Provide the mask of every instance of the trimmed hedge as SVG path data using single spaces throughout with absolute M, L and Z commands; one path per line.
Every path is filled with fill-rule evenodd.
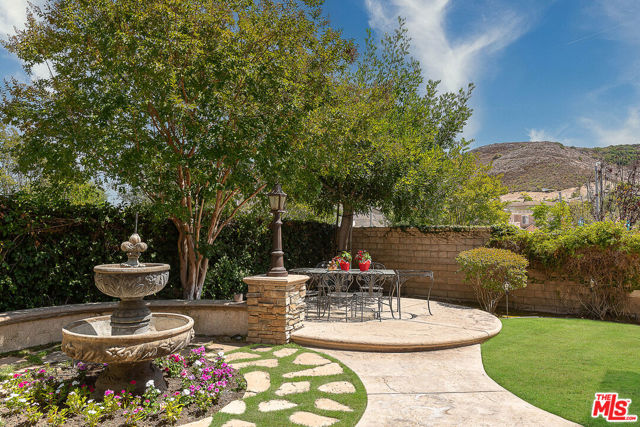
M 138 232 L 150 248 L 141 257 L 142 262 L 163 262 L 171 265 L 169 283 L 155 298 L 180 298 L 182 293 L 178 275 L 177 230 L 168 220 L 157 217 L 149 207 L 133 207 L 121 208 L 108 205 L 90 206 L 70 206 L 63 202 L 40 202 L 24 196 L 10 198 L 0 196 L 0 311 L 66 304 L 114 300 L 99 291 L 94 285 L 93 267 L 98 264 L 123 262 L 127 258 L 118 246 L 133 232 L 135 213 L 139 212 Z M 270 260 L 269 254 L 271 241 L 268 219 L 243 216 L 234 221 L 208 250 L 211 260 L 203 298 L 228 299 L 242 284 L 241 277 L 244 273 L 255 274 L 267 271 Z M 312 222 L 284 222 L 283 229 L 286 268 L 315 265 L 319 261 L 331 258 L 334 230 L 331 225 Z

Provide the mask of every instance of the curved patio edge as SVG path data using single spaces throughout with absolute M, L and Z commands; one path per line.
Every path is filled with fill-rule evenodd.
M 496 335 L 500 332 L 502 325 L 498 318 L 486 312 L 476 309 L 452 304 L 432 301 L 431 306 L 433 315 L 429 315 L 426 301 L 417 299 L 403 298 L 402 306 L 406 317 L 411 317 L 402 320 L 387 318 L 382 321 L 350 322 L 306 321 L 304 327 L 291 334 L 293 342 L 305 346 L 341 350 L 349 350 L 371 352 L 413 352 L 445 349 L 479 344 Z

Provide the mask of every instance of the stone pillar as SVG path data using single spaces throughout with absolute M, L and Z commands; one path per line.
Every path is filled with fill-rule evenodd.
M 251 343 L 284 344 L 289 342 L 292 332 L 302 327 L 306 309 L 304 300 L 306 292 L 306 283 L 309 277 L 302 275 L 289 275 L 285 277 L 269 277 L 265 275 L 260 275 L 243 278 L 244 282 L 248 285 L 247 301 L 248 313 L 248 330 L 247 341 Z

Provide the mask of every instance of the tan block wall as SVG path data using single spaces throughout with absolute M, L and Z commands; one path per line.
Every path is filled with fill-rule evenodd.
M 490 228 L 477 228 L 469 231 L 451 232 L 422 232 L 413 228 L 404 229 L 396 228 L 353 228 L 352 241 L 352 253 L 364 248 L 371 253 L 374 262 L 380 262 L 390 269 L 419 269 L 432 270 L 434 274 L 434 284 L 431 296 L 436 300 L 477 304 L 472 288 L 464 282 L 464 275 L 458 272 L 458 266 L 455 259 L 459 252 L 485 245 L 490 237 Z M 544 272 L 529 270 L 530 279 L 526 288 L 511 292 L 509 298 L 509 310 L 530 311 L 564 314 L 573 314 L 579 311 L 579 303 L 574 296 L 576 283 L 547 276 Z M 419 297 L 427 297 L 429 280 L 425 278 L 408 280 L 402 289 L 402 296 Z M 631 295 L 631 305 L 633 312 L 640 316 L 640 290 Z

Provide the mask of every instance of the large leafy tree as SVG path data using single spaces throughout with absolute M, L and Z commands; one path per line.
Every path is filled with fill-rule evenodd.
M 503 210 L 507 204 L 500 201 L 500 196 L 508 191 L 501 181 L 501 176 L 489 175 L 490 166 L 480 165 L 476 156 L 466 150 L 466 145 L 446 151 L 442 150 L 432 150 L 429 156 L 422 156 L 421 162 L 410 177 L 398 184 L 403 187 L 398 193 L 403 197 L 402 208 L 397 210 L 390 215 L 393 223 L 419 225 L 433 224 L 474 225 L 489 225 L 507 222 L 509 214 Z
M 435 169 L 442 171 L 440 163 L 459 154 L 466 143 L 457 138 L 471 113 L 467 104 L 472 88 L 454 93 L 439 93 L 437 81 L 424 82 L 419 63 L 409 55 L 410 43 L 404 21 L 400 18 L 398 28 L 392 33 L 385 35 L 378 44 L 371 34 L 367 38 L 365 48 L 355 65 L 338 76 L 331 93 L 334 102 L 314 112 L 307 134 L 313 155 L 302 157 L 307 163 L 302 167 L 302 196 L 318 209 L 326 211 L 336 206 L 342 206 L 342 220 L 338 231 L 337 246 L 339 250 L 348 249 L 353 214 L 366 212 L 372 207 L 381 208 L 386 214 L 401 218 L 408 217 L 417 203 L 437 194 L 442 187 L 443 173 L 427 176 Z
M 5 122 L 19 129 L 23 142 L 15 152 L 23 169 L 35 165 L 50 179 L 107 178 L 131 189 L 143 192 L 160 213 L 167 215 L 179 230 L 180 277 L 186 299 L 200 298 L 213 242 L 237 212 L 285 171 L 292 154 L 292 143 L 301 132 L 303 119 L 325 99 L 324 92 L 334 73 L 349 59 L 350 47 L 321 17 L 319 0 L 271 0 L 51 0 L 44 8 L 31 7 L 26 26 L 3 44 L 23 61 L 28 73 L 35 64 L 46 64 L 51 72 L 49 77 L 24 84 L 14 80 L 6 83 L 0 113 Z

